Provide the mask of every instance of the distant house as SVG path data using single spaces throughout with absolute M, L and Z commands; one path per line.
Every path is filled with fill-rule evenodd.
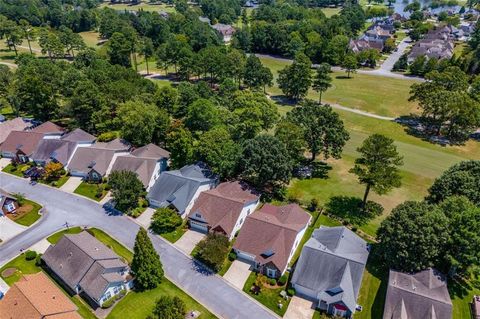
M 428 319 L 434 318 L 437 319 L 452 319 L 452 303 L 449 294 L 445 277 L 436 270 L 431 268 L 414 274 L 408 274 L 390 270 L 389 279 L 383 317 L 385 319 L 405 318 Z
M 40 125 L 35 127 L 30 131 L 34 132 L 41 133 L 43 134 L 45 138 L 59 138 L 65 133 L 65 129 L 49 121 L 47 121 Z
M 236 30 L 235 29 L 233 26 L 219 23 L 212 25 L 211 27 L 219 33 L 222 37 L 224 42 L 226 43 L 230 42 L 232 37 Z
M 367 243 L 353 232 L 343 226 L 333 227 L 321 227 L 315 230 L 303 248 L 295 269 L 291 282 L 297 294 L 311 298 L 318 301 L 318 308 L 325 311 L 329 314 L 336 316 L 350 318 L 355 311 L 363 274 L 369 253 Z
M 107 175 L 110 171 L 116 155 L 114 150 L 104 149 L 92 147 L 83 147 L 76 150 L 67 166 L 68 171 L 73 176 L 81 177 L 88 181 L 101 181 L 103 177 Z
M 129 271 L 128 265 L 123 262 L 120 257 L 90 234 L 85 231 L 78 234 L 67 234 L 63 236 L 57 244 L 50 246 L 42 256 L 42 259 L 51 271 L 60 279 L 62 284 L 69 288 L 73 293 L 81 294 L 87 296 L 89 301 L 93 301 L 97 305 L 101 306 L 104 302 L 126 290 L 131 288 L 132 284 L 132 279 L 128 273 Z
M 29 126 L 30 125 L 21 118 L 19 117 L 14 119 L 5 121 L 1 123 L 0 124 L 0 145 L 1 145 L 12 131 L 22 131 L 29 127 Z
M 370 40 L 362 38 L 355 40 L 351 39 L 349 43 L 349 48 L 352 52 L 357 54 L 357 53 L 370 49 L 374 49 L 380 52 L 384 49 L 384 44 L 382 40 Z
M 208 168 L 204 163 L 199 163 L 187 166 L 178 170 L 162 172 L 160 176 L 155 183 L 150 189 L 147 198 L 153 207 L 171 207 L 177 210 L 180 215 L 184 216 L 188 215 L 195 201 L 202 191 L 208 190 L 216 186 L 217 182 L 217 178 Z
M 408 62 L 412 63 L 417 57 L 424 56 L 428 59 L 435 58 L 439 60 L 444 59 L 449 59 L 453 56 L 454 44 L 454 37 L 451 26 L 444 26 L 431 30 L 420 40 L 413 46 L 408 56 Z
M 24 275 L 20 280 L 13 284 L 0 302 L 0 312 L 1 318 L 8 319 L 79 319 L 83 318 L 77 312 L 77 306 L 48 278 L 46 274 L 41 271 L 35 274 Z
M 201 193 L 192 208 L 188 217 L 191 228 L 202 232 L 213 232 L 220 233 L 226 236 L 231 240 L 235 234 L 242 226 L 247 216 L 254 212 L 259 203 L 259 195 L 251 189 L 245 184 L 237 181 L 235 182 L 228 182 L 222 183 L 216 188 Z
M 13 159 L 20 162 L 25 163 L 29 161 L 31 156 L 37 148 L 37 147 L 42 140 L 45 134 L 31 131 L 12 131 L 0 146 L 0 150 L 2 157 L 9 158 Z
M 473 319 L 480 319 L 480 296 L 474 296 L 472 302 L 472 309 Z
M 9 213 L 14 213 L 19 206 L 19 205 L 15 197 L 2 189 L 0 189 L 0 216 Z
M 311 216 L 296 204 L 291 204 L 284 206 L 277 206 L 266 204 L 259 210 L 258 210 L 247 217 L 233 247 L 239 258 L 252 263 L 253 267 L 261 273 L 273 278 L 278 278 L 284 273 L 310 222 Z
M 128 152 L 130 151 L 131 147 L 131 145 L 126 141 L 122 139 L 118 138 L 108 142 L 95 142 L 92 146 L 98 149 L 104 149 L 111 150 L 117 153 Z

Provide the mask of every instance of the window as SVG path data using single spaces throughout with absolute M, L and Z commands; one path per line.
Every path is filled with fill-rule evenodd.
M 276 271 L 275 269 L 267 268 L 267 275 L 268 277 L 272 277 L 272 278 L 276 277 Z
M 10 203 L 5 204 L 5 209 L 6 207 L 7 212 L 13 212 L 15 210 L 15 206 L 13 202 L 8 202 Z
M 242 217 L 239 224 L 242 225 L 244 220 Z
M 107 291 L 104 297 L 104 301 L 105 301 L 111 298 L 111 294 L 110 291 Z
M 202 218 L 201 214 L 197 213 L 194 215 L 198 218 Z

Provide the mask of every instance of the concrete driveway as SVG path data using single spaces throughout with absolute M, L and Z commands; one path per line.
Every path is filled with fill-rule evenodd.
M 5 216 L 0 216 L 0 239 L 4 242 L 26 230 L 29 227 L 26 227 L 16 223 L 7 217 Z
M 7 158 L 0 158 L 0 170 L 4 170 L 2 169 L 4 168 L 11 163 L 11 159 Z
M 230 267 L 223 277 L 234 286 L 241 290 L 243 290 L 245 283 L 249 276 L 251 272 L 251 265 L 245 262 L 239 260 L 235 260 Z
M 206 236 L 206 234 L 191 230 L 188 230 L 174 245 L 182 251 L 188 255 L 189 255 L 197 244 L 199 242 Z
M 139 217 L 135 219 L 136 222 L 143 227 L 148 230 L 150 226 L 152 217 L 156 210 L 153 208 L 148 207 Z
M 283 318 L 286 319 L 310 319 L 313 317 L 315 310 L 313 302 L 299 297 L 294 295 L 291 300 L 287 310 Z
M 72 193 L 73 193 L 76 188 L 82 183 L 82 179 L 81 177 L 77 177 L 71 176 L 64 185 L 61 186 L 60 189 L 65 192 Z

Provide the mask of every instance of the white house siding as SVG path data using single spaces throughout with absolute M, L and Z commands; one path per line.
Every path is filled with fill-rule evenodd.
M 120 283 L 116 283 L 110 284 L 103 294 L 101 298 L 98 301 L 99 305 L 103 304 L 106 301 L 112 297 L 120 293 L 120 291 L 124 290 L 125 289 L 124 284 L 119 282 Z
M 197 190 L 190 202 L 186 208 L 182 215 L 182 218 L 185 218 L 190 212 L 195 202 L 199 196 L 201 192 L 206 191 L 213 188 L 214 186 L 214 184 L 209 183 L 207 184 L 201 185 Z
M 252 202 L 243 207 L 235 226 L 234 227 L 229 239 L 232 240 L 234 237 L 237 231 L 242 227 L 247 216 L 254 212 L 258 206 L 259 204 L 259 200 Z
M 306 231 L 311 220 L 311 216 L 309 220 L 309 221 L 305 227 L 298 233 L 297 234 L 296 238 L 288 259 L 287 263 L 287 267 L 291 260 Z M 282 273 L 282 274 L 284 273 L 286 269 L 284 269 Z

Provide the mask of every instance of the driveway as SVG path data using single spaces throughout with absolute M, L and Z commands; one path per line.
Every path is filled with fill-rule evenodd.
M 149 229 L 151 222 L 152 217 L 156 210 L 152 208 L 148 207 L 139 217 L 135 219 L 136 222 L 146 229 Z
M 9 192 L 20 192 L 25 193 L 26 197 L 44 206 L 46 212 L 38 222 L 4 244 L 0 245 L 0 265 L 4 264 L 19 254 L 21 249 L 26 249 L 46 237 L 64 228 L 65 221 L 72 226 L 80 226 L 97 227 L 108 233 L 127 247 L 133 250 L 135 238 L 139 228 L 138 224 L 126 216 L 107 214 L 99 204 L 90 200 L 49 187 L 39 184 L 32 186 L 27 181 L 4 173 L 0 173 L 0 187 Z M 217 317 L 230 319 L 253 318 L 272 319 L 278 316 L 226 282 L 223 278 L 211 273 L 178 250 L 159 236 L 150 235 L 154 247 L 160 256 L 166 276 L 187 293 L 214 313 Z
M 0 239 L 4 242 L 12 238 L 26 230 L 29 227 L 23 226 L 21 225 L 16 223 L 7 217 L 5 216 L 0 216 Z
M 207 235 L 193 230 L 188 230 L 174 245 L 182 251 L 188 255 L 190 255 L 190 254 L 197 244 L 199 242 Z
M 291 300 L 287 310 L 283 318 L 286 319 L 310 319 L 313 317 L 315 310 L 313 302 L 296 296 L 293 296 Z
M 11 163 L 11 159 L 5 158 L 0 158 L 0 171 Z
M 242 291 L 246 281 L 251 273 L 250 269 L 251 265 L 245 262 L 239 260 L 235 260 L 230 267 L 223 277 L 234 286 Z
M 82 183 L 82 179 L 81 177 L 77 177 L 71 176 L 66 182 L 65 184 L 60 187 L 61 190 L 65 192 L 72 193 L 74 193 L 75 189 Z

